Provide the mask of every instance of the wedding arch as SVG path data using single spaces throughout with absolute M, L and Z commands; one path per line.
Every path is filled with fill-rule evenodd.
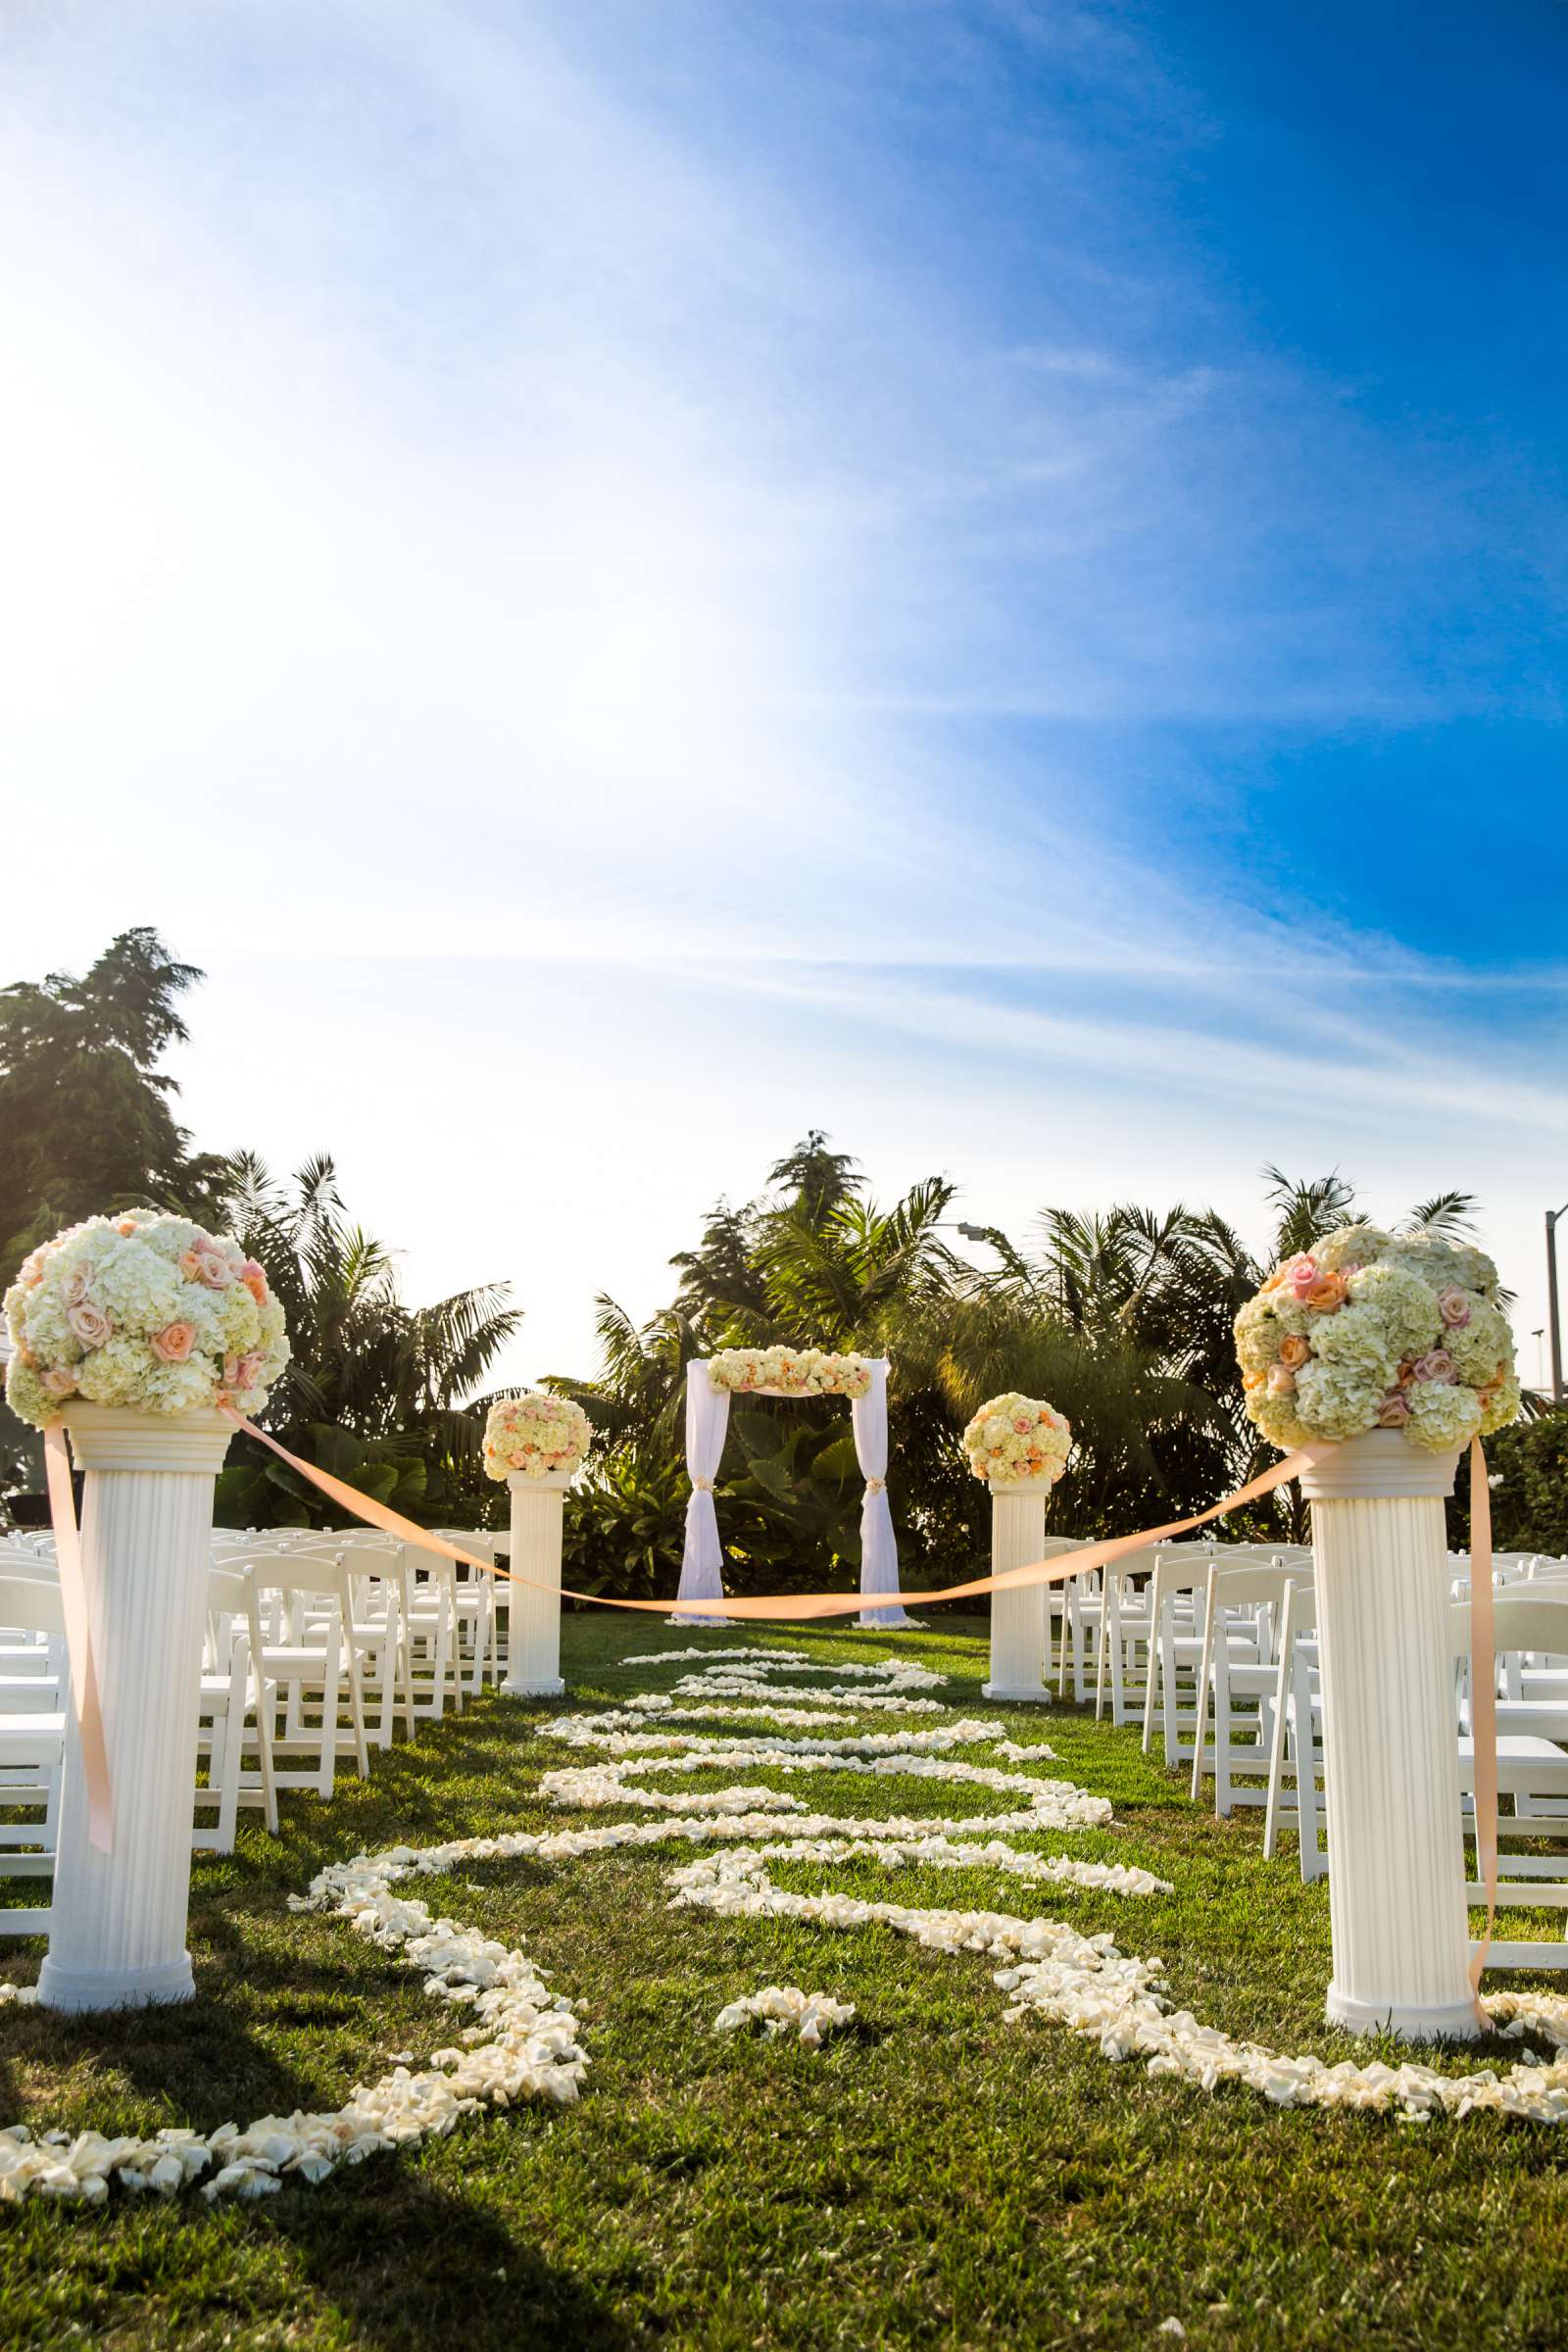
M 681 1602 L 723 1600 L 722 1555 L 713 1492 L 721 1462 L 732 1396 L 755 1396 L 799 1400 L 827 1395 L 849 1400 L 857 1458 L 862 1478 L 860 1593 L 869 1604 L 878 1593 L 897 1592 L 899 1581 L 897 1544 L 886 1488 L 888 1456 L 887 1359 L 782 1348 L 731 1349 L 688 1364 L 686 1394 L 686 1462 L 692 1488 L 687 1506 L 683 1559 L 677 1596 Z M 912 1623 L 899 1603 L 888 1606 L 861 1606 L 859 1625 L 884 1628 Z

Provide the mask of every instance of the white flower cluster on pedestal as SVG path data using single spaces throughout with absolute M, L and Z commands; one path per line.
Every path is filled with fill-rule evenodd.
M 804 2046 L 820 2048 L 824 2034 L 853 2022 L 857 2006 L 821 1992 L 807 1993 L 795 1985 L 769 1986 L 728 2004 L 713 2022 L 714 2033 L 730 2033 L 755 2021 L 760 2023 L 769 2038 L 793 2033 Z

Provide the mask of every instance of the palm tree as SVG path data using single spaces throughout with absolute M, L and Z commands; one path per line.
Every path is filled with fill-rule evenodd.
M 473 1399 L 492 1362 L 523 1319 L 504 1284 L 486 1284 L 416 1309 L 402 1303 L 393 1252 L 345 1213 L 332 1160 L 321 1154 L 307 1162 L 288 1185 L 277 1183 L 255 1153 L 240 1153 L 230 1162 L 225 1215 L 238 1240 L 265 1265 L 287 1317 L 293 1358 L 268 1404 L 268 1423 L 290 1449 L 403 1509 L 453 1505 L 460 1494 L 483 1500 L 478 1484 L 485 1399 Z M 292 1505 L 319 1516 L 318 1498 L 284 1468 L 270 1461 L 250 1475 L 242 1496 L 237 1467 L 220 1501 L 259 1508 L 271 1500 L 265 1485 L 279 1487 Z

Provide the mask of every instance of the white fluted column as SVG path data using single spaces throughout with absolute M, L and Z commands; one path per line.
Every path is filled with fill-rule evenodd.
M 74 1713 L 68 1722 L 49 1948 L 39 1979 L 39 2002 L 60 2010 L 90 2011 L 182 2001 L 194 1995 L 191 1962 L 185 1944 L 193 1826 L 200 1673 L 215 1483 L 233 1430 L 214 1412 L 148 1414 L 77 1403 L 65 1413 L 74 1459 L 85 1474 L 81 1549 L 89 1627 L 103 1716 L 112 1795 L 113 1850 L 107 1855 L 89 1843 L 82 1761 Z
M 1444 1499 L 1451 1492 L 1456 1456 L 1420 1452 L 1396 1431 L 1375 1431 L 1342 1446 L 1301 1478 L 1311 1501 L 1322 1676 L 1333 1972 L 1326 2007 L 1329 2020 L 1359 2032 L 1386 2030 L 1406 2038 L 1474 2037 L 1480 2030 L 1468 1976 L 1468 1938 Z
M 1046 1587 L 1038 1585 L 1015 1591 L 994 1592 L 991 1596 L 990 1677 L 981 1693 L 986 1699 L 1049 1702 L 1043 1679 L 1046 1624 Z M 992 1572 L 995 1576 L 1039 1560 L 1043 1556 L 1046 1491 L 1039 1483 L 990 1482 L 992 1504 Z
M 570 1473 L 555 1472 L 533 1477 L 521 1472 L 510 1472 L 507 1481 L 511 1494 L 511 1566 L 515 1580 L 508 1586 L 508 1673 L 502 1688 L 514 1695 L 539 1697 L 561 1695 L 564 1686 L 560 1673 L 561 1596 L 564 1494 L 571 1482 Z

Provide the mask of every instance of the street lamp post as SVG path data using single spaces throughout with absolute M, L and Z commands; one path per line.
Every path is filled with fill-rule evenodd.
M 1545 1236 L 1547 1270 L 1547 1291 L 1552 1400 L 1554 1404 L 1562 1404 L 1564 1396 L 1555 1241 L 1555 1225 L 1568 1211 L 1568 1201 L 1559 1209 L 1545 1213 Z

